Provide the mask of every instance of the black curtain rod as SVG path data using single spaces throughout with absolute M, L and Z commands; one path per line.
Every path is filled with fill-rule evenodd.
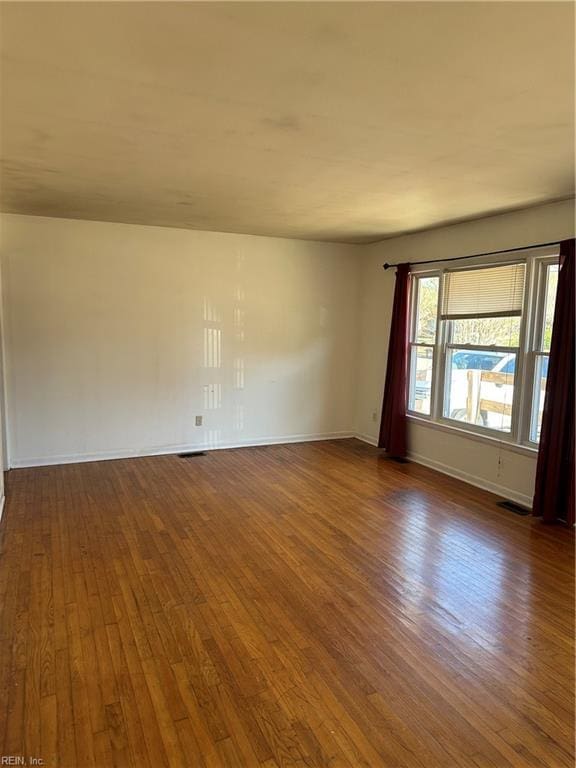
M 441 263 L 476 258 L 480 257 L 498 255 L 545 247 L 550 246 L 559 245 L 560 241 L 559 241 L 536 244 L 514 248 L 495 251 L 475 254 L 467 256 L 454 257 L 443 259 L 437 259 L 414 262 L 408 262 L 412 265 L 416 265 L 434 263 Z M 386 263 L 382 266 L 386 270 L 390 268 L 398 266 L 398 264 L 393 264 Z

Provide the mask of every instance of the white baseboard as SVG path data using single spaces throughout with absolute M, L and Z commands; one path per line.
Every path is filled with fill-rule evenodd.
M 528 496 L 501 485 L 490 482 L 481 477 L 473 475 L 457 469 L 445 464 L 416 453 L 410 453 L 408 458 L 414 462 L 426 466 L 439 472 L 477 487 L 509 500 L 513 501 L 529 508 L 532 506 L 532 498 Z M 368 435 L 361 433 L 357 433 L 353 436 L 364 442 L 377 447 L 377 439 Z
M 532 498 L 528 496 L 501 485 L 488 481 L 481 477 L 473 475 L 464 471 L 456 469 L 445 464 L 415 453 L 410 453 L 408 459 L 454 478 L 495 494 L 506 499 L 511 500 L 526 507 L 531 508 L 532 504 Z
M 355 433 L 353 436 L 361 441 L 376 447 L 378 446 L 378 439 L 364 433 Z
M 191 451 L 208 451 L 248 447 L 319 441 L 326 440 L 351 438 L 355 436 L 352 431 L 292 435 L 256 438 L 231 442 L 203 442 L 161 446 L 142 449 L 130 449 L 74 454 L 66 454 L 18 459 L 11 459 L 11 468 L 21 468 L 111 460 L 181 453 Z

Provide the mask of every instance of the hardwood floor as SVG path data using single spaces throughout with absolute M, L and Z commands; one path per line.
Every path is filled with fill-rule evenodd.
M 493 496 L 413 464 L 402 465 L 378 458 L 377 450 L 352 440 L 212 452 L 201 458 L 158 457 L 11 471 L 8 475 L 8 501 L 2 524 L 0 571 L 0 754 L 41 758 L 46 766 L 184 766 L 194 768 L 251 767 L 488 768 L 573 766 L 573 535 L 497 508 Z

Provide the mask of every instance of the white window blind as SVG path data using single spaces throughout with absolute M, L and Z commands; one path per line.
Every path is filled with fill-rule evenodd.
M 525 277 L 525 263 L 451 271 L 445 273 L 444 290 L 441 315 L 441 319 L 470 319 L 486 317 L 501 317 L 518 316 L 522 314 Z

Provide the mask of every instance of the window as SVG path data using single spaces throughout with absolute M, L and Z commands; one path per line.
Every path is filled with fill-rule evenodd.
M 432 378 L 434 365 L 434 349 L 436 342 L 439 277 L 435 276 L 429 277 L 424 277 L 414 279 L 414 296 L 411 335 L 409 394 L 409 408 L 415 412 L 429 415 L 431 411 Z
M 531 252 L 523 258 L 502 264 L 477 264 L 473 266 L 414 273 L 412 277 L 410 346 L 408 388 L 408 411 L 413 415 L 521 444 L 536 444 L 539 438 L 558 275 L 557 257 L 548 252 Z

